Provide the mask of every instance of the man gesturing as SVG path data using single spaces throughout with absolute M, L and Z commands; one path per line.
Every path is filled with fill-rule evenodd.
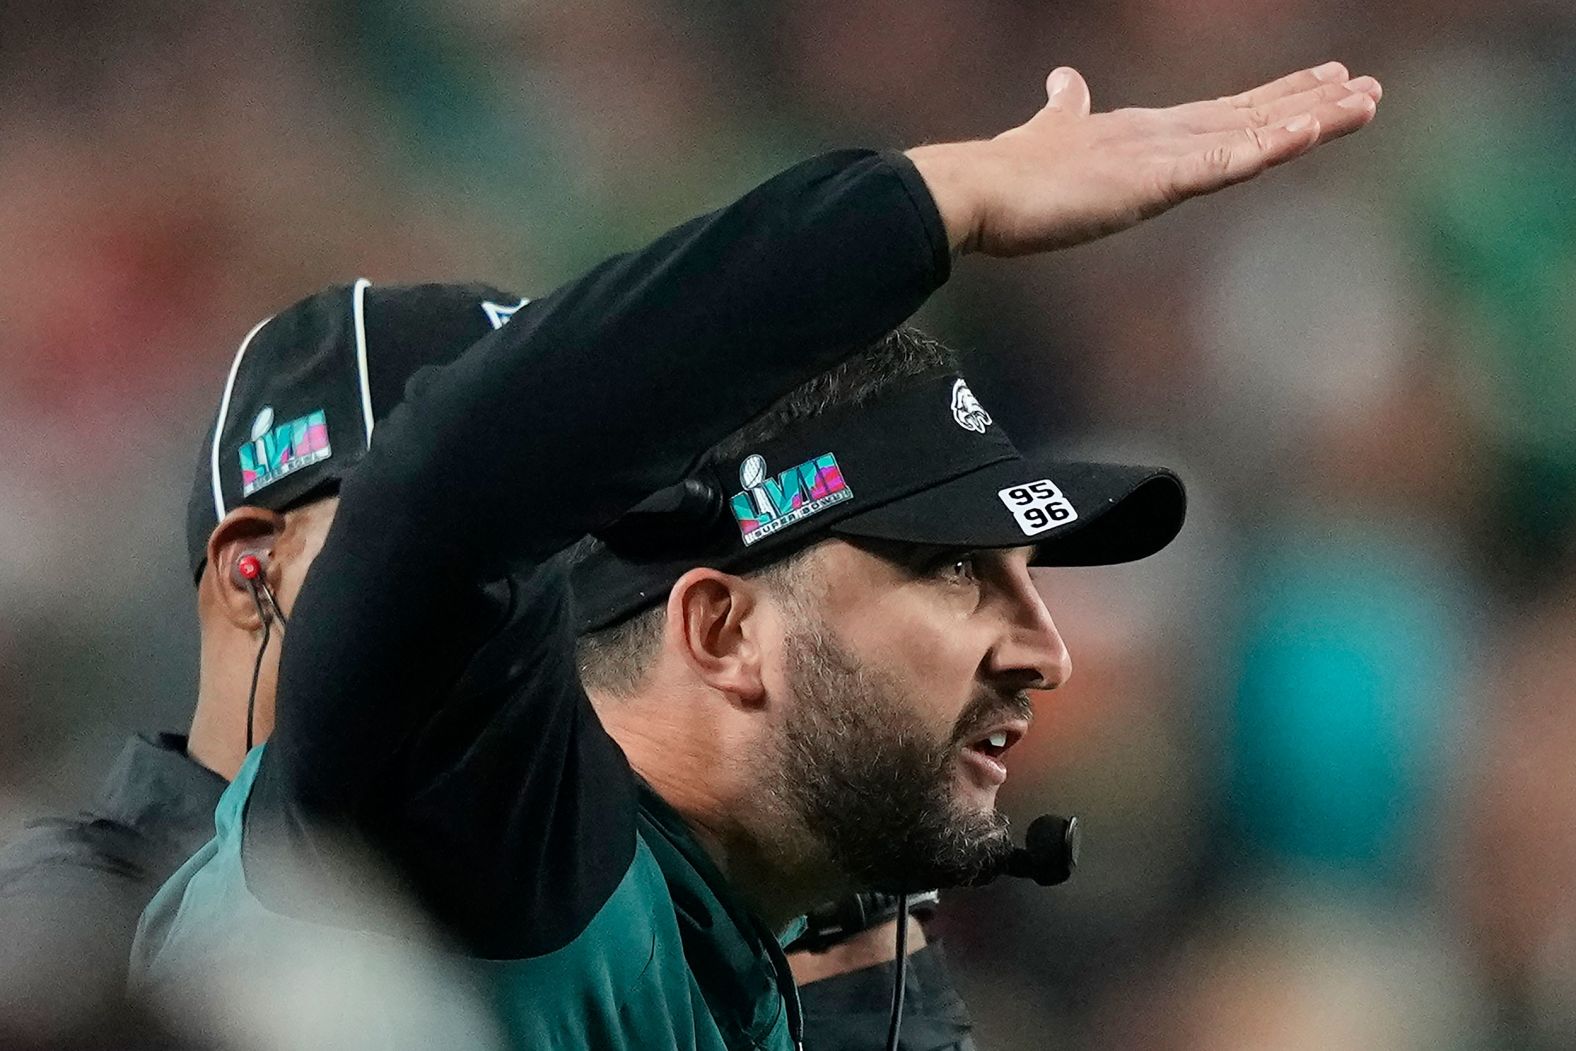
M 905 155 L 849 151 L 812 159 L 538 301 L 426 381 L 388 421 L 342 495 L 338 518 L 296 605 L 282 664 L 275 738 L 250 757 L 217 810 L 218 835 L 172 879 L 144 916 L 135 965 L 142 981 L 160 983 L 226 959 L 288 956 L 304 924 L 377 952 L 394 935 L 346 908 L 342 859 L 371 853 L 458 942 L 513 1047 L 792 1048 L 800 1038 L 796 996 L 779 945 L 809 906 L 853 889 L 906 890 L 973 880 L 1008 849 L 1007 825 L 994 806 L 1007 752 L 1033 718 L 1026 690 L 1058 686 L 1071 664 L 1030 569 L 1139 559 L 1168 543 L 1183 522 L 1181 482 L 1163 469 L 1024 458 L 972 393 L 945 348 L 901 326 L 966 252 L 1014 256 L 1087 242 L 1283 162 L 1372 119 L 1379 85 L 1331 64 L 1227 100 L 1092 115 L 1081 77 L 1057 70 L 1046 106 L 1025 124 L 988 141 L 919 147 Z

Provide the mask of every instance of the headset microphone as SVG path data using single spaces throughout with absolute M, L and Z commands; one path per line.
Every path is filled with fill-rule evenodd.
M 1077 818 L 1047 814 L 1033 820 L 1027 831 L 1024 846 L 1013 850 L 1000 869 L 1000 874 L 1032 880 L 1042 886 L 1058 885 L 1069 879 L 1078 863 L 1081 846 L 1081 827 Z
M 1045 813 L 1031 822 L 1026 834 L 1024 846 L 1015 848 L 968 884 L 972 886 L 986 885 L 1004 876 L 1029 879 L 1042 886 L 1053 886 L 1067 881 L 1077 867 L 1081 848 L 1081 827 L 1078 818 Z

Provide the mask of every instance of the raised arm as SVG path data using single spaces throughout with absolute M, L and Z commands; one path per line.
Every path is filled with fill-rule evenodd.
M 1090 116 L 1087 88 L 1071 70 L 1051 74 L 1049 103 L 1025 124 L 988 141 L 921 147 L 904 156 L 854 152 L 827 155 L 792 168 L 728 207 L 680 226 L 640 251 L 613 259 L 529 308 L 445 369 L 383 425 L 362 467 L 343 492 L 338 518 L 297 605 L 282 666 L 277 732 L 266 771 L 317 814 L 353 819 L 384 786 L 391 756 L 454 682 L 497 612 L 474 601 L 475 584 L 511 566 L 540 562 L 683 474 L 694 457 L 791 388 L 903 322 L 948 275 L 952 252 L 1018 255 L 1075 244 L 1136 223 L 1184 199 L 1238 182 L 1370 120 L 1379 86 L 1333 65 L 1300 73 L 1239 96 L 1159 110 L 1127 110 Z

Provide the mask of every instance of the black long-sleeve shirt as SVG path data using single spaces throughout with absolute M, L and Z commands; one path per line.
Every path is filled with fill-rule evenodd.
M 220 804 L 220 837 L 166 887 L 145 917 L 138 957 L 157 970 L 184 956 L 224 951 L 227 928 L 277 915 L 335 923 L 334 901 L 292 893 L 303 873 L 332 873 L 347 835 L 382 858 L 476 958 L 508 962 L 494 976 L 517 1045 L 584 1046 L 594 1031 L 625 1046 L 746 1046 L 787 1040 L 793 999 L 776 943 L 739 904 L 678 817 L 638 782 L 593 712 L 576 676 L 571 601 L 558 553 L 683 474 L 705 450 L 788 391 L 902 323 L 949 274 L 947 236 L 924 183 L 904 157 L 851 152 L 827 155 L 792 168 L 728 207 L 680 226 L 644 249 L 609 261 L 539 302 L 431 377 L 387 420 L 342 497 L 337 519 L 295 608 L 282 664 L 276 733 Z

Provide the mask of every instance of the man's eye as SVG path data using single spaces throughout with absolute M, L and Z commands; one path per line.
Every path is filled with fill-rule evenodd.
M 965 555 L 948 558 L 940 567 L 944 576 L 951 580 L 960 582 L 977 580 L 976 556 L 971 553 Z

